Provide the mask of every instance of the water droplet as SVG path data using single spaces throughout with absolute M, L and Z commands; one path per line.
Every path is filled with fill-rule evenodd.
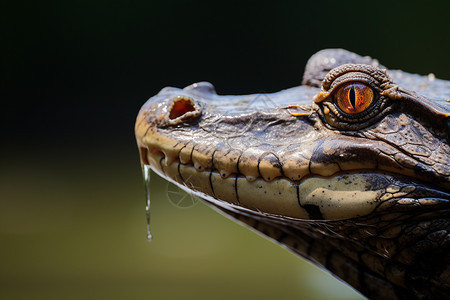
M 147 239 L 148 241 L 152 241 L 152 237 L 150 225 L 151 218 L 150 211 L 150 206 L 151 202 L 150 197 L 150 188 L 151 170 L 150 165 L 144 165 L 146 164 L 142 165 L 142 170 L 144 179 L 145 195 L 145 208 L 146 212 L 147 230 Z

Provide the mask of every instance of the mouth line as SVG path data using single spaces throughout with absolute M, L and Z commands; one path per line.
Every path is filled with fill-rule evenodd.
M 402 209 L 414 209 L 414 206 L 447 205 L 450 200 L 450 194 L 441 188 L 420 182 L 416 179 L 402 175 L 367 169 L 362 169 L 340 172 L 327 177 L 323 176 L 313 175 L 304 178 L 299 182 L 295 182 L 285 177 L 279 177 L 275 180 L 268 182 L 261 177 L 249 182 L 243 174 L 234 174 L 223 179 L 216 169 L 199 171 L 191 164 L 183 164 L 179 161 L 172 161 L 168 164 L 163 153 L 157 150 L 149 151 L 140 151 L 146 155 L 142 163 L 150 165 L 159 175 L 178 185 L 183 189 L 215 204 L 220 203 L 222 207 L 246 208 L 258 213 L 307 220 L 341 220 L 364 216 L 370 214 L 382 205 L 387 209 L 400 202 L 404 204 Z
M 158 158 L 159 156 L 158 163 L 162 169 L 163 160 L 167 166 L 174 163 L 193 168 L 199 173 L 217 173 L 222 179 L 226 179 L 230 177 L 244 177 L 251 182 L 257 179 L 261 179 L 269 183 L 281 179 L 292 181 L 292 184 L 301 184 L 302 182 L 311 178 L 327 178 L 335 176 L 351 174 L 368 174 L 372 173 L 401 178 L 402 179 L 418 185 L 428 186 L 433 189 L 440 190 L 447 190 L 446 185 L 442 186 L 438 183 L 434 183 L 423 181 L 418 177 L 386 170 L 369 168 L 359 168 L 343 170 L 338 171 L 326 176 L 313 173 L 306 174 L 299 180 L 293 180 L 287 176 L 283 175 L 272 179 L 273 180 L 266 180 L 261 176 L 254 178 L 249 177 L 242 173 L 238 172 L 224 175 L 222 172 L 213 166 L 211 169 L 202 169 L 194 166 L 191 159 L 191 163 L 182 163 L 178 157 L 170 159 L 163 152 L 156 148 L 149 149 L 146 147 L 140 147 L 141 160 L 142 164 L 151 165 L 148 159 L 149 154 Z

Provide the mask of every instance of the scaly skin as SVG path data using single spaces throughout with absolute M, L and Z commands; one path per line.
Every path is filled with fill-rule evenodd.
M 302 86 L 271 94 L 239 96 L 218 96 L 210 83 L 195 84 L 183 89 L 165 88 L 142 107 L 136 122 L 136 136 L 143 164 L 148 164 L 160 175 L 202 198 L 225 213 L 246 224 L 298 254 L 324 267 L 371 299 L 446 299 L 450 293 L 450 221 L 450 180 L 449 115 L 450 82 L 396 71 L 386 71 L 374 60 L 342 50 L 321 50 L 307 63 Z M 345 114 L 336 104 L 336 95 L 344 83 L 362 82 L 372 89 L 376 97 L 366 111 L 352 115 Z

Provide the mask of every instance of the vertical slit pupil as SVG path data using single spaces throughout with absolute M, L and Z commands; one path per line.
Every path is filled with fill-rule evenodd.
M 352 86 L 349 92 L 349 94 L 350 102 L 353 108 L 355 109 L 355 99 L 356 101 L 355 97 L 356 98 L 354 86 Z

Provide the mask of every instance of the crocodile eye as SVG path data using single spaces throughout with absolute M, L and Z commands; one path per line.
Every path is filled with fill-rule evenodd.
M 389 76 L 386 71 L 371 65 L 355 64 L 345 64 L 331 70 L 323 79 L 321 90 L 314 98 L 314 103 L 316 110 L 325 122 L 331 127 L 346 130 L 357 130 L 368 126 L 376 122 L 389 112 L 394 100 L 399 99 L 398 87 Z
M 336 94 L 336 103 L 339 108 L 344 112 L 348 114 L 355 114 L 360 113 L 364 111 L 369 107 L 372 102 L 374 98 L 374 93 L 371 87 L 359 82 L 348 82 L 337 89 Z

